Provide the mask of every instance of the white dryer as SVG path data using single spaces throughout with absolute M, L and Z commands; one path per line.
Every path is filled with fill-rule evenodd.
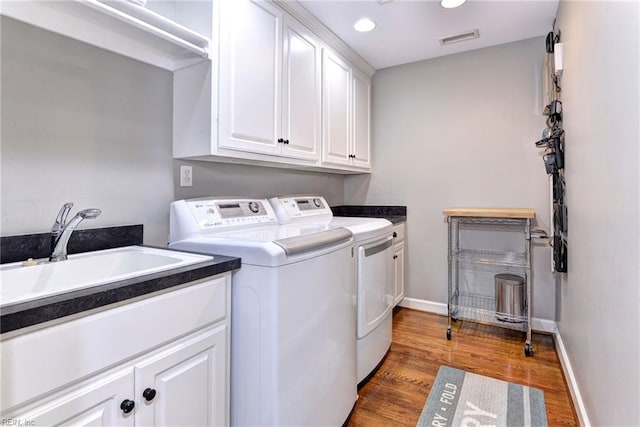
M 179 200 L 170 205 L 170 247 L 210 254 L 220 254 L 242 257 L 242 266 L 232 277 L 231 356 L 231 424 L 238 426 L 305 425 L 343 425 L 356 401 L 357 389 L 355 359 L 355 343 L 353 339 L 355 300 L 352 232 L 346 229 L 317 224 L 278 225 L 275 213 L 266 199 L 205 199 Z
M 390 221 L 380 218 L 334 217 L 326 200 L 320 196 L 287 196 L 269 199 L 281 224 L 317 224 L 348 228 L 353 234 L 356 253 L 357 320 L 356 337 L 357 347 L 356 351 L 357 381 L 362 382 L 376 367 L 384 357 L 390 347 L 392 338 L 393 278 L 393 251 L 392 247 L 393 227 Z

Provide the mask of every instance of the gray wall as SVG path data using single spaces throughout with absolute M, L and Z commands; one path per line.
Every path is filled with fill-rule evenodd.
M 544 39 L 537 38 L 380 70 L 373 77 L 373 167 L 375 171 L 371 176 L 346 177 L 345 182 L 345 203 L 392 204 L 408 205 L 408 271 L 405 296 L 441 303 L 447 302 L 447 229 L 442 210 L 449 207 L 530 207 L 536 209 L 538 227 L 548 230 L 549 204 L 548 181 L 540 154 L 534 143 L 539 138 L 544 125 L 541 80 L 544 55 Z M 533 312 L 535 317 L 553 319 L 555 315 L 555 288 L 550 271 L 550 249 L 542 244 L 534 250 Z
M 270 197 L 283 195 L 306 194 L 316 194 L 323 195 L 329 204 L 334 206 L 343 204 L 344 198 L 344 177 L 341 175 L 242 165 L 214 163 L 199 161 L 174 160 L 175 183 L 176 189 L 175 194 L 177 199 L 211 196 L 227 196 Z M 191 165 L 193 169 L 193 187 L 179 187 L 179 165 Z
M 332 205 L 342 204 L 344 197 L 344 177 L 339 175 L 229 164 L 173 161 L 171 153 L 172 117 L 172 73 L 60 36 L 3 17 L 1 22 L 2 40 L 1 75 L 2 103 L 0 201 L 1 216 L 0 231 L 3 236 L 48 231 L 61 205 L 67 201 L 75 202 L 74 210 L 90 207 L 102 208 L 103 213 L 99 218 L 81 224 L 81 228 L 143 223 L 145 228 L 145 243 L 165 246 L 168 234 L 168 205 L 175 199 L 206 196 L 237 195 L 263 197 L 285 194 L 315 193 L 324 195 Z M 194 166 L 194 187 L 179 188 L 177 178 L 180 163 Z
M 174 195 L 171 153 L 172 77 L 171 73 L 2 17 L 1 25 L 2 53 L 1 199 L 1 233 L 6 235 L 48 231 L 61 205 L 67 201 L 75 202 L 74 210 L 92 207 L 102 208 L 103 212 L 99 218 L 81 224 L 81 228 L 144 223 L 146 243 L 163 244 L 168 233 L 168 206 Z
M 567 201 L 569 209 L 569 271 L 560 291 L 558 325 L 592 425 L 640 426 L 640 295 L 640 246 L 639 119 L 639 2 L 592 2 L 560 1 L 557 26 L 561 31 L 565 55 L 565 69 L 562 79 L 562 96 L 566 136 L 566 167 Z

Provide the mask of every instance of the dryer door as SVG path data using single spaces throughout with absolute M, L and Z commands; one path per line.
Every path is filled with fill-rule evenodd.
M 357 309 L 358 313 L 357 330 L 357 338 L 359 339 L 367 335 L 381 323 L 392 308 L 393 300 L 393 262 L 392 237 L 390 236 L 376 241 L 358 246 L 357 275 Z

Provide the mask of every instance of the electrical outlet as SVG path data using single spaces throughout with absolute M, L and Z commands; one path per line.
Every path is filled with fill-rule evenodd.
M 192 166 L 181 165 L 180 168 L 180 186 L 183 187 L 191 187 L 193 184 L 193 175 Z

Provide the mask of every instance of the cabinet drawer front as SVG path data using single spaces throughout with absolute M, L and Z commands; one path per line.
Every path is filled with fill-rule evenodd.
M 405 239 L 405 223 L 401 223 L 399 224 L 395 224 L 393 227 L 393 232 L 395 233 L 394 242 L 395 243 L 401 241 Z
M 176 290 L 120 306 L 12 338 L 0 343 L 0 348 L 3 374 L 1 380 L 1 408 L 3 412 L 26 401 L 148 351 L 198 328 L 214 323 L 227 315 L 230 303 L 230 272 L 213 279 L 207 279 Z M 42 363 L 43 354 L 48 363 Z

